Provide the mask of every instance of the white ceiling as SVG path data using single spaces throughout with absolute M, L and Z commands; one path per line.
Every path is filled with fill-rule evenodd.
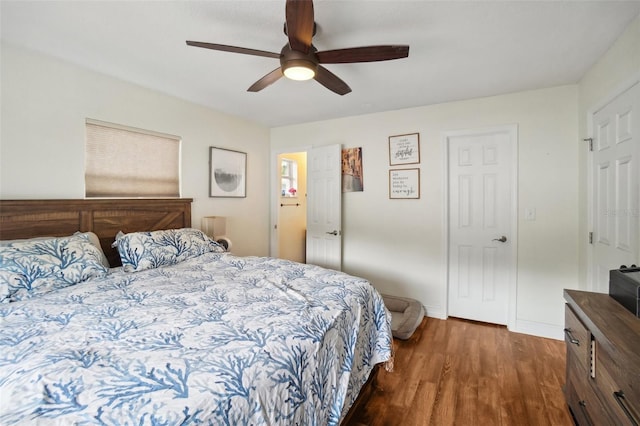
M 43 52 L 103 73 L 272 127 L 376 112 L 576 83 L 613 43 L 640 11 L 640 1 L 445 1 L 315 0 L 314 7 L 318 30 L 313 43 L 320 50 L 383 44 L 409 44 L 411 49 L 407 59 L 370 63 L 325 65 L 352 87 L 353 92 L 340 97 L 314 81 L 298 82 L 282 79 L 257 94 L 245 90 L 258 79 L 279 66 L 279 60 L 190 47 L 185 44 L 186 39 L 278 52 L 287 41 L 283 31 L 285 0 L 241 1 L 11 1 L 1 0 L 1 35 L 4 42 Z

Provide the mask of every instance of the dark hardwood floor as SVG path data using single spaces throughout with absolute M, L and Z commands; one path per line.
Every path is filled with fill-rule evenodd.
M 506 327 L 452 318 L 445 321 L 426 317 L 408 341 L 395 340 L 395 364 L 393 373 L 380 368 L 375 382 L 370 383 L 371 394 L 357 401 L 343 425 L 348 426 L 400 425 L 404 426 L 421 425 L 504 425 L 531 426 L 538 425 L 569 426 L 573 424 L 562 390 L 565 379 L 565 342 L 509 332 Z

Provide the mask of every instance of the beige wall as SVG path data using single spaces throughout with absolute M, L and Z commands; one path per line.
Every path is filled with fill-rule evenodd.
M 579 132 L 581 140 L 592 136 L 588 121 L 588 117 L 599 107 L 614 96 L 634 83 L 640 82 L 640 16 L 638 16 L 603 57 L 586 73 L 579 85 Z M 579 163 L 580 227 L 580 288 L 585 289 L 590 289 L 592 284 L 588 282 L 589 256 L 591 247 L 587 241 L 587 235 L 591 229 L 588 218 L 589 196 L 588 198 L 589 156 L 586 147 L 583 143 L 579 153 Z
M 429 315 L 442 316 L 446 310 L 445 256 L 443 238 L 443 158 L 440 134 L 445 131 L 509 124 L 519 125 L 519 167 L 518 272 L 516 318 L 516 331 L 562 338 L 563 316 L 562 288 L 588 289 L 587 274 L 589 247 L 587 240 L 588 225 L 587 202 L 588 154 L 582 139 L 591 136 L 586 122 L 588 114 L 620 90 L 640 80 L 640 18 L 639 16 L 601 59 L 588 71 L 578 85 L 554 88 L 494 97 L 272 129 L 271 134 L 272 149 L 281 150 L 288 146 L 340 143 L 345 147 L 363 146 L 364 167 L 367 185 L 364 193 L 343 194 L 344 271 L 369 278 L 380 291 L 417 298 L 426 305 Z M 420 131 L 421 143 L 421 200 L 403 202 L 388 200 L 386 182 L 388 170 L 387 139 L 389 135 Z M 537 221 L 524 221 L 524 210 L 536 208 Z
M 288 149 L 339 143 L 346 147 L 363 147 L 365 191 L 343 194 L 344 271 L 369 278 L 380 291 L 417 298 L 427 307 L 430 316 L 443 316 L 446 312 L 446 262 L 443 226 L 444 194 L 442 132 L 517 123 L 519 131 L 518 285 L 516 330 L 561 338 L 563 319 L 562 288 L 585 288 L 585 271 L 588 249 L 585 238 L 587 230 L 586 197 L 587 154 L 580 140 L 588 135 L 586 113 L 626 82 L 640 76 L 640 18 L 636 19 L 618 41 L 585 76 L 579 85 L 574 85 L 271 129 L 86 70 L 41 55 L 2 45 L 2 126 L 0 136 L 0 198 L 83 198 L 84 119 L 88 117 L 182 136 L 182 196 L 193 197 L 193 225 L 198 226 L 202 215 L 228 216 L 227 230 L 237 254 L 267 254 L 269 239 L 269 185 L 274 152 L 284 152 Z M 419 131 L 421 140 L 421 199 L 417 200 L 388 200 L 388 136 Z M 247 199 L 213 199 L 208 197 L 208 146 L 232 148 L 249 153 Z M 535 207 L 537 220 L 525 221 L 524 210 Z
M 199 227 L 201 216 L 219 215 L 227 217 L 227 235 L 233 242 L 233 251 L 239 254 L 268 255 L 268 181 L 269 131 L 265 127 L 190 103 L 32 52 L 26 51 L 3 44 L 1 70 L 2 106 L 0 142 L 0 199 L 55 198 L 84 198 L 84 127 L 86 118 L 90 118 L 182 136 L 182 197 L 194 198 L 192 219 L 194 227 Z M 248 152 L 247 198 L 208 198 L 208 166 L 209 145 Z
M 362 147 L 366 184 L 364 192 L 343 194 L 343 270 L 367 278 L 382 292 L 416 298 L 426 306 L 429 315 L 440 317 L 446 314 L 446 262 L 443 224 L 444 199 L 443 132 L 515 124 L 519 130 L 519 169 L 517 330 L 558 337 L 563 323 L 563 288 L 577 286 L 578 266 L 577 129 L 577 85 L 499 96 L 271 129 L 271 148 L 280 152 L 287 147 L 312 146 L 340 143 L 344 147 Z M 388 135 L 420 132 L 421 168 L 421 196 L 419 200 L 389 200 L 388 195 Z M 536 208 L 536 221 L 524 221 L 525 208 Z

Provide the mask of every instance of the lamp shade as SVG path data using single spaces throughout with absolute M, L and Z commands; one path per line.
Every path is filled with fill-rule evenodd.
M 202 230 L 206 235 L 215 240 L 218 236 L 224 236 L 226 233 L 226 218 L 219 216 L 204 216 L 201 221 L 201 226 Z

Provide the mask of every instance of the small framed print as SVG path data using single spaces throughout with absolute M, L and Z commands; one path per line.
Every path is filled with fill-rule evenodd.
M 210 192 L 210 197 L 246 197 L 246 169 L 247 153 L 214 147 L 210 147 L 210 180 L 209 184 Z
M 356 148 L 348 148 L 342 149 L 342 192 L 363 192 L 363 175 L 362 152 L 362 147 Z
M 413 134 L 408 134 L 392 136 L 389 137 L 389 162 L 391 166 L 411 164 L 420 164 L 419 133 L 411 133 Z
M 420 169 L 416 168 L 412 168 L 410 169 L 393 169 L 389 170 L 389 199 L 420 199 Z

